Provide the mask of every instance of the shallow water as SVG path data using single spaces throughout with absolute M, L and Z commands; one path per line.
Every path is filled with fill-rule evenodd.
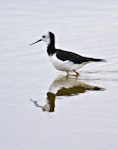
M 55 2 L 50 0 L 39 1 L 23 0 L 18 1 L 14 0 L 0 0 L 0 32 L 1 33 L 0 40 L 0 98 L 1 102 L 0 109 L 0 142 L 1 140 L 0 149 L 5 150 L 26 150 L 39 149 L 48 150 L 52 149 L 61 150 L 70 150 L 74 149 L 89 150 L 118 150 L 118 97 L 118 43 L 118 2 L 115 0 L 101 1 L 85 0 L 75 1 L 68 0 Z M 41 43 L 31 47 L 27 46 L 41 37 L 43 33 L 51 30 L 56 36 L 56 47 L 73 51 L 85 56 L 103 58 L 107 60 L 107 62 L 101 63 L 92 63 L 87 65 L 79 70 L 80 76 L 77 78 L 73 76 L 66 77 L 64 72 L 59 72 L 52 67 L 46 53 L 46 47 L 44 43 Z

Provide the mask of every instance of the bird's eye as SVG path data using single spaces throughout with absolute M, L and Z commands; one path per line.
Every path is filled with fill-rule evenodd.
M 43 35 L 42 37 L 44 38 L 47 37 Z

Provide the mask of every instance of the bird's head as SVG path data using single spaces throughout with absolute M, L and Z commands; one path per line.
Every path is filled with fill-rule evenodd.
M 55 42 L 55 37 L 53 33 L 52 32 L 48 32 L 47 34 L 42 35 L 41 39 L 40 39 L 37 41 L 31 44 L 30 45 L 30 46 L 35 44 L 41 41 L 44 41 L 47 45 L 47 46 L 52 43 L 53 45 Z

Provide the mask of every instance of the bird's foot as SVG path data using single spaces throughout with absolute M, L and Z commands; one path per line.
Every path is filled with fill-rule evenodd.
M 77 73 L 76 74 L 76 76 L 79 76 L 80 75 L 77 71 L 73 69 L 73 72 Z

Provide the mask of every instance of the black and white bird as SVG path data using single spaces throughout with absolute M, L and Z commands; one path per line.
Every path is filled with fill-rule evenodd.
M 79 55 L 75 53 L 59 49 L 56 49 L 55 46 L 55 36 L 52 32 L 48 32 L 48 33 L 43 35 L 41 39 L 29 45 L 31 45 L 35 44 L 41 41 L 44 41 L 47 45 L 47 52 L 51 61 L 52 65 L 57 69 L 61 71 L 63 71 L 67 72 L 67 74 L 70 72 L 75 72 L 77 76 L 78 75 L 80 74 L 75 70 L 77 70 L 86 64 L 90 63 L 91 62 L 100 62 L 105 61 L 104 59 L 100 59 L 85 57 Z

